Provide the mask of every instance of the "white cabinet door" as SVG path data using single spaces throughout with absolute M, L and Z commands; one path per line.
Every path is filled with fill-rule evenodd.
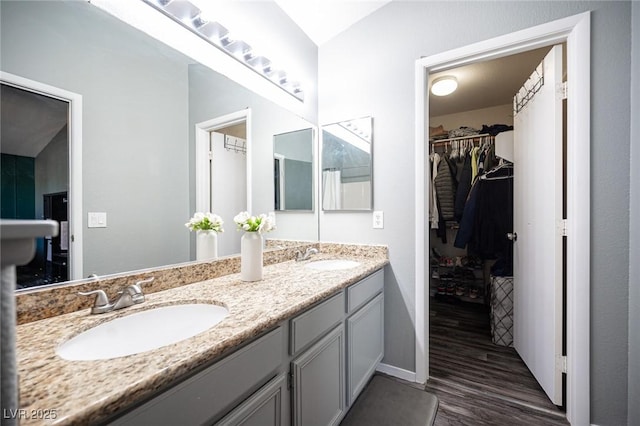
M 514 116 L 514 231 L 518 237 L 514 244 L 514 347 L 554 404 L 560 405 L 562 401 L 562 376 L 560 366 L 562 351 L 562 312 L 563 307 L 562 288 L 562 235 L 560 231 L 562 222 L 563 182 L 563 144 L 562 99 L 559 93 L 562 81 L 562 46 L 554 46 L 542 63 L 544 83 L 522 110 Z
M 345 413 L 345 354 L 344 325 L 341 324 L 318 342 L 312 346 L 292 362 L 293 406 L 293 425 L 298 426 L 317 426 L 338 425 Z

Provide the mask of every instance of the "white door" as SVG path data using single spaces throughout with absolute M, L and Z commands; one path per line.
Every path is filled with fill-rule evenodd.
M 562 46 L 554 46 L 514 100 L 514 106 L 524 97 L 524 92 L 536 92 L 521 110 L 514 115 L 514 231 L 518 237 L 514 244 L 514 347 L 554 404 L 562 405 L 562 315 L 563 309 L 562 286 L 562 244 L 563 158 L 562 139 L 563 135 L 561 86 L 562 82 Z M 544 78 L 541 87 L 537 87 L 540 75 Z
M 246 154 L 237 150 L 225 148 L 225 138 L 234 138 L 218 132 L 211 132 L 210 146 L 211 158 L 210 178 L 211 182 L 211 211 L 221 216 L 224 222 L 223 227 L 225 231 L 218 235 L 218 256 L 225 256 L 239 253 L 241 233 L 236 232 L 236 226 L 232 219 L 240 212 L 247 210 L 247 187 Z

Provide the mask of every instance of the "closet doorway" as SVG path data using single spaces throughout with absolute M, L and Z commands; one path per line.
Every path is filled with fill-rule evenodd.
M 562 82 L 562 45 L 557 45 L 430 75 L 431 85 L 446 75 L 457 77 L 460 89 L 448 97 L 430 95 L 430 153 L 432 177 L 429 209 L 430 217 L 430 333 L 431 379 L 438 386 L 464 386 L 483 389 L 482 394 L 543 410 L 553 424 L 562 424 L 564 414 L 553 405 L 563 406 L 562 373 L 555 360 L 563 356 L 562 239 L 555 226 L 563 218 L 563 101 L 555 92 Z M 544 158 L 545 167 L 541 170 L 538 160 Z
M 425 58 L 416 61 L 416 154 L 416 228 L 419 232 L 416 239 L 416 352 L 416 382 L 426 383 L 429 372 L 428 340 L 429 332 L 429 290 L 427 286 L 429 274 L 428 254 L 430 238 L 427 232 L 428 205 L 427 200 L 431 182 L 427 178 L 428 165 L 427 136 L 429 116 L 429 108 L 426 96 L 428 86 L 427 79 L 429 74 L 487 60 L 499 58 L 563 42 L 567 42 L 567 79 L 571 82 L 567 107 L 566 185 L 567 203 L 566 271 L 567 293 L 567 420 L 579 424 L 589 421 L 589 270 L 583 266 L 589 264 L 589 168 L 589 85 L 590 17 L 589 12 L 577 15 Z

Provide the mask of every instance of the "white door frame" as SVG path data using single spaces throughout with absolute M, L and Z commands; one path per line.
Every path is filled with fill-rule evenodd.
M 69 180 L 68 197 L 70 208 L 68 209 L 69 235 L 69 280 L 83 279 L 83 262 L 82 213 L 83 209 L 82 202 L 82 95 L 6 72 L 0 71 L 0 80 L 4 83 L 21 89 L 64 101 L 69 103 L 68 132 L 69 162 Z
M 567 78 L 569 85 L 567 106 L 567 277 L 567 419 L 573 424 L 590 424 L 590 273 L 589 269 L 590 259 L 590 12 L 583 13 L 417 60 L 415 67 L 415 111 L 416 115 L 415 144 L 415 213 L 416 341 L 416 382 L 425 383 L 428 377 L 429 307 L 428 276 L 425 247 L 429 246 L 427 195 L 430 185 L 426 148 L 429 122 L 428 99 L 428 74 L 485 60 L 489 60 L 559 43 L 567 42 Z
M 252 183 L 251 179 L 252 173 L 252 152 L 251 109 L 248 108 L 243 110 L 224 115 L 195 125 L 195 154 L 196 180 L 195 184 L 196 192 L 196 211 L 203 212 L 209 211 L 211 203 L 210 171 L 209 142 L 209 133 L 226 127 L 244 122 L 246 126 L 246 161 L 247 165 L 246 169 L 247 189 L 247 211 L 252 212 L 251 193 Z

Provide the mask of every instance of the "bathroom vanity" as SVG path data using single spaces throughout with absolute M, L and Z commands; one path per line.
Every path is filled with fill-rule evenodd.
M 383 355 L 384 267 L 388 262 L 386 248 L 368 253 L 365 246 L 319 245 L 320 254 L 303 263 L 290 260 L 265 266 L 263 281 L 250 283 L 242 282 L 237 272 L 149 294 L 145 303 L 107 314 L 90 315 L 89 309 L 24 324 L 18 327 L 18 355 L 21 378 L 21 409 L 55 409 L 56 419 L 23 419 L 21 424 L 221 424 L 326 425 L 339 423 L 373 374 Z M 210 303 L 224 306 L 229 312 L 227 317 L 209 330 L 174 344 L 149 351 L 118 358 L 90 361 L 67 361 L 56 355 L 56 347 L 78 334 L 101 323 L 145 309 L 184 303 Z M 345 269 L 318 270 L 310 267 L 313 262 L 336 259 L 358 262 Z

